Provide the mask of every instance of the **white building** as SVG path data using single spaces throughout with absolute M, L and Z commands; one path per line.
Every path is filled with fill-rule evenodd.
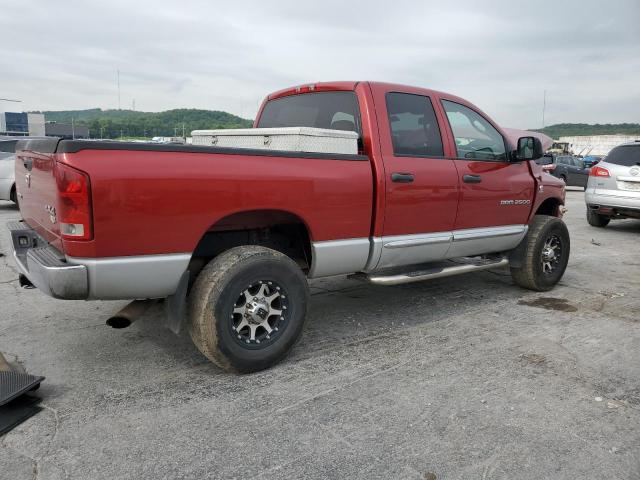
M 0 135 L 17 136 L 45 136 L 45 123 L 44 114 L 38 113 L 30 113 L 0 112 Z
M 603 156 L 608 154 L 614 147 L 623 143 L 632 142 L 636 140 L 640 140 L 640 135 L 635 136 L 623 135 L 597 135 L 595 136 L 567 136 L 558 138 L 560 143 L 565 142 L 569 144 L 569 149 L 573 154 L 585 156 L 588 155 L 598 155 Z

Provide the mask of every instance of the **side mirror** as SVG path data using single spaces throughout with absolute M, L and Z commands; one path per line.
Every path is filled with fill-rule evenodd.
M 543 156 L 543 151 L 541 141 L 536 137 L 530 136 L 532 137 L 519 137 L 517 145 L 517 149 L 512 155 L 513 161 L 531 160 L 535 160 Z

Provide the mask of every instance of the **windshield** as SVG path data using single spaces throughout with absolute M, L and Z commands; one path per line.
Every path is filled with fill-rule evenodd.
M 269 101 L 265 106 L 257 126 L 259 128 L 295 127 L 310 127 L 339 130 L 354 131 L 360 134 L 360 117 L 357 99 L 355 93 L 351 91 L 336 91 L 334 92 L 324 92 L 310 93 L 288 96 Z

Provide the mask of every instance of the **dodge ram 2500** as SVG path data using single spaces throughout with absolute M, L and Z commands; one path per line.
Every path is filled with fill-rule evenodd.
M 501 128 L 477 107 L 459 97 L 427 89 L 372 82 L 338 82 L 299 86 L 268 95 L 261 107 L 253 127 L 315 127 L 358 132 L 358 154 L 310 153 L 197 146 L 47 139 L 21 142 L 16 163 L 17 193 L 23 221 L 9 224 L 22 283 L 33 284 L 48 295 L 64 299 L 164 299 L 169 325 L 175 332 L 184 317 L 194 343 L 204 355 L 224 368 L 245 372 L 267 368 L 287 354 L 302 331 L 308 300 L 307 279 L 346 274 L 380 285 L 398 284 L 509 265 L 515 284 L 538 291 L 551 289 L 563 275 L 569 258 L 570 239 L 562 217 L 565 195 L 563 182 L 543 172 L 534 161 L 543 153 L 539 139 L 524 136 L 512 145 Z

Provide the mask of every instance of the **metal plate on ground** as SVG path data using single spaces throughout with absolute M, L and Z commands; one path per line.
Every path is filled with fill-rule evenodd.
M 29 391 L 37 389 L 45 377 L 31 375 L 26 373 L 21 373 L 10 371 L 0 371 L 0 407 L 6 404 L 12 400 Z

